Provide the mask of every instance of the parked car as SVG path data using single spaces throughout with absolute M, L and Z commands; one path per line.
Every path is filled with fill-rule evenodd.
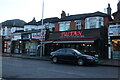
M 55 51 L 50 53 L 51 57 L 50 55 L 50 59 L 51 59 L 53 63 L 56 63 L 64 61 L 76 63 L 78 65 L 92 64 L 97 64 L 98 63 L 98 59 L 95 57 L 88 55 L 83 54 L 77 50 L 76 49 L 66 48 L 61 48 L 63 49 L 59 49 Z

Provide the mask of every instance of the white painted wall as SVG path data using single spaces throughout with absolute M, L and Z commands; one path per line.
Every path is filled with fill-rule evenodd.
M 24 31 L 34 30 L 45 29 L 46 27 L 50 29 L 54 27 L 55 27 L 55 25 L 51 23 L 46 23 L 43 25 L 37 25 L 39 26 L 35 25 L 25 25 L 24 27 Z
M 24 28 L 18 27 L 11 27 L 11 28 L 6 26 L 3 28 L 1 28 L 1 35 L 5 36 L 10 35 L 16 31 L 17 30 L 24 30 Z

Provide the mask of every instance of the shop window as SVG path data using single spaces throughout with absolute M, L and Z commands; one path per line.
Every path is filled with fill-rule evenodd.
M 120 51 L 120 40 L 116 39 L 118 40 L 112 40 L 112 47 L 113 51 Z
M 11 44 L 11 41 L 5 41 L 4 46 L 4 52 L 10 53 L 11 52 L 10 48 Z
M 120 39 L 116 39 L 112 40 L 112 58 L 115 59 L 120 59 Z
M 15 46 L 14 53 L 19 53 L 19 41 L 16 41 Z

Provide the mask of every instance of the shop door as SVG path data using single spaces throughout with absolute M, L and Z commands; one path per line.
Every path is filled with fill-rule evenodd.
M 30 42 L 29 49 L 29 54 L 32 55 L 37 55 L 37 43 L 33 42 L 31 44 Z

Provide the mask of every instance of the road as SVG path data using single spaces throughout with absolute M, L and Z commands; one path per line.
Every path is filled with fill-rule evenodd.
M 5 78 L 118 78 L 118 69 L 117 67 L 97 66 L 80 66 L 69 64 L 54 64 L 49 61 L 34 60 L 30 59 L 15 58 L 9 57 L 3 57 L 2 62 L 2 76 Z

